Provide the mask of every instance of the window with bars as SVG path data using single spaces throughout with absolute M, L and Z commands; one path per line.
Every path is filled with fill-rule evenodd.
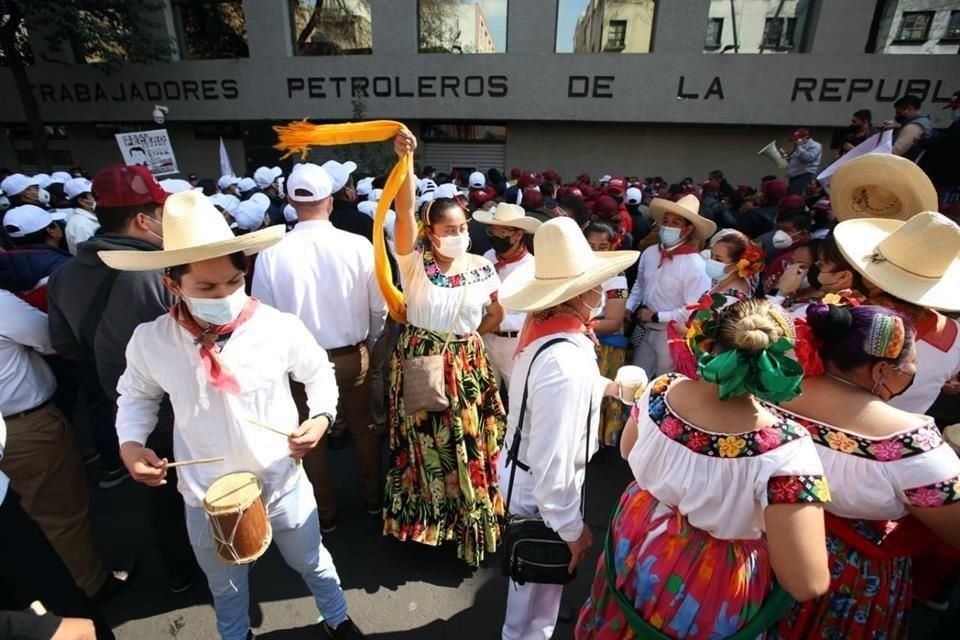
M 708 21 L 705 43 L 705 47 L 710 48 L 720 48 L 722 41 L 722 37 L 724 18 L 710 18 Z
M 896 40 L 898 42 L 922 43 L 928 39 L 930 27 L 935 12 L 904 12 L 902 16 Z
M 611 20 L 609 23 L 608 36 L 606 50 L 617 51 L 624 49 L 626 45 L 626 39 L 627 21 L 623 20 Z
M 960 10 L 956 10 L 950 12 L 947 28 L 945 33 L 942 39 L 948 41 L 960 41 Z
M 795 45 L 794 33 L 796 29 L 797 18 L 787 18 L 773 17 L 771 18 L 766 18 L 763 36 L 763 48 L 768 49 L 779 49 L 786 50 L 793 49 Z

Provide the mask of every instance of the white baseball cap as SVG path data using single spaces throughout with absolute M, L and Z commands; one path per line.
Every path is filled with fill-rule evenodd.
M 612 176 L 608 174 L 604 174 L 599 180 L 600 183 L 610 182 L 612 178 Z
M 435 191 L 435 198 L 455 198 L 459 193 L 456 185 L 452 183 L 447 183 L 437 187 Z
M 263 189 L 268 187 L 274 183 L 278 177 L 282 176 L 282 170 L 278 167 L 268 168 L 270 167 L 259 167 L 255 172 L 253 178 L 257 186 Z
M 8 209 L 3 218 L 3 223 L 8 235 L 12 238 L 21 238 L 25 236 L 47 228 L 54 222 L 54 218 L 46 210 L 34 205 L 28 204 Z
M 321 166 L 331 177 L 333 193 L 339 192 L 348 182 L 351 174 L 356 170 L 357 166 L 354 162 L 350 161 L 343 163 L 333 160 L 329 160 Z
M 231 214 L 239 228 L 248 231 L 256 230 L 263 226 L 266 209 L 260 203 L 252 199 L 240 202 L 235 211 Z
M 295 202 L 317 202 L 325 199 L 333 193 L 333 180 L 327 171 L 320 166 L 312 163 L 302 163 L 294 166 L 293 170 L 286 182 L 286 190 L 288 199 Z
M 626 204 L 631 205 L 637 205 L 642 203 L 643 195 L 642 191 L 634 187 L 626 189 L 624 200 Z
M 48 186 L 54 181 L 49 174 L 43 173 L 38 173 L 33 176 L 37 181 L 37 183 L 40 187 L 45 189 Z
M 29 177 L 21 173 L 15 173 L 6 177 L 0 184 L 0 189 L 9 197 L 17 196 L 31 186 L 39 186 L 40 181 L 36 176 Z
M 437 186 L 436 182 L 432 179 L 428 178 L 424 178 L 418 182 L 418 187 L 421 194 L 436 190 Z
M 260 193 L 255 193 L 247 200 L 255 202 L 263 209 L 265 213 L 268 210 L 271 204 L 271 200 L 266 194 Z
M 180 179 L 173 178 L 169 179 L 166 179 L 159 181 L 161 188 L 171 194 L 184 192 L 192 190 L 196 188 L 186 180 Z
M 429 191 L 418 197 L 417 202 L 417 207 L 418 209 L 423 206 L 424 203 L 434 200 L 436 196 L 435 191 Z
M 229 194 L 224 194 L 215 194 L 208 197 L 211 203 L 232 215 L 239 205 L 241 201 L 236 196 Z
M 486 185 L 486 177 L 482 172 L 476 171 L 471 173 L 468 180 L 469 187 L 473 189 L 483 189 Z
M 84 178 L 70 178 L 64 185 L 64 193 L 67 199 L 72 199 L 82 194 L 92 192 L 92 182 Z
M 240 178 L 232 175 L 222 175 L 218 180 L 217 184 L 218 188 L 222 191 L 226 189 L 231 186 L 239 184 L 241 180 Z
M 366 197 L 369 196 L 373 189 L 374 178 L 370 177 L 361 179 L 357 182 L 356 187 L 356 192 L 358 196 Z
M 253 179 L 245 177 L 240 180 L 237 184 L 238 185 L 238 189 L 241 193 L 245 193 L 250 191 L 256 189 L 258 185 Z
M 57 171 L 51 174 L 51 182 L 65 184 L 73 178 L 71 174 L 65 171 Z
M 292 205 L 288 204 L 284 206 L 283 212 L 284 218 L 287 223 L 292 223 L 298 221 L 298 214 L 295 208 Z

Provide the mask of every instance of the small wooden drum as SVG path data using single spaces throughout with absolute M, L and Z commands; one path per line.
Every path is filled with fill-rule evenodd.
M 951 448 L 960 455 L 960 423 L 948 426 L 943 430 L 944 438 Z
M 207 490 L 204 500 L 204 507 L 209 518 L 218 556 L 228 564 L 239 565 L 253 562 L 265 553 L 272 540 L 272 530 L 262 498 L 263 487 L 261 482 L 254 474 L 246 472 L 235 472 L 219 477 Z

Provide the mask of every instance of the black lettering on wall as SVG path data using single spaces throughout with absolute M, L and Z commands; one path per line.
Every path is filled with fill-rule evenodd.
M 704 101 L 714 96 L 718 97 L 721 100 L 725 99 L 722 86 L 719 76 L 715 76 L 711 82 L 704 96 Z
M 485 91 L 485 80 L 483 76 L 468 76 L 464 78 L 464 92 L 466 96 L 473 97 L 479 97 L 484 95 Z
M 678 83 L 677 96 L 678 99 L 699 99 L 699 95 L 695 93 L 685 93 L 684 90 L 685 80 L 685 76 L 680 76 Z
M 161 86 L 158 82 L 150 81 L 144 82 L 144 88 L 146 92 L 147 99 L 152 101 L 162 99 L 163 96 Z
M 216 81 L 212 80 L 203 80 L 201 83 L 202 94 L 204 100 L 215 100 L 219 99 L 216 87 Z
M 97 83 L 95 89 L 95 102 L 108 101 L 109 99 L 105 91 L 100 83 Z
M 797 96 L 802 93 L 806 96 L 806 99 L 809 103 L 814 101 L 813 93 L 819 83 L 816 78 L 795 78 L 791 98 L 791 102 L 797 101 Z
M 87 85 L 81 84 L 74 84 L 74 93 L 76 97 L 77 102 L 90 102 L 91 100 L 90 89 Z
M 342 95 L 342 90 L 343 84 L 347 81 L 347 77 L 332 77 L 328 79 L 335 84 L 336 90 L 336 97 L 341 99 Z
M 441 92 L 440 97 L 446 97 L 447 90 L 449 89 L 454 97 L 459 97 L 459 92 L 460 78 L 455 76 L 441 76 Z
M 311 77 L 307 79 L 307 93 L 310 98 L 326 98 L 327 96 L 323 89 L 324 79 L 319 77 Z
M 165 81 L 163 84 L 163 90 L 164 98 L 168 100 L 181 100 L 181 88 L 179 83 L 175 81 Z
M 42 102 L 55 101 L 54 94 L 54 89 L 52 85 L 46 84 L 39 84 L 39 89 Z
M 888 95 L 884 95 L 884 88 L 887 83 L 886 79 L 881 79 L 879 82 L 876 95 L 876 100 L 879 102 L 893 102 L 901 96 L 901 89 L 903 84 L 903 80 L 897 80 L 894 90 Z
M 590 80 L 588 76 L 569 76 L 568 81 L 568 98 L 584 98 L 589 96 L 589 90 Z
M 401 78 L 398 76 L 394 76 L 395 92 L 395 97 L 413 97 L 416 95 L 410 91 L 406 92 L 402 91 L 401 86 Z
M 867 94 L 873 87 L 873 80 L 869 78 L 854 78 L 850 80 L 849 88 L 847 94 L 846 101 L 850 102 L 855 93 L 860 93 Z
M 376 97 L 391 97 L 392 82 L 390 77 L 382 76 L 378 76 L 373 79 L 373 92 Z
M 238 98 L 239 94 L 239 87 L 237 81 L 234 79 L 226 79 L 221 81 L 221 90 L 223 94 L 223 98 L 227 100 L 234 100 Z
M 369 97 L 367 92 L 369 84 L 369 80 L 367 78 L 357 77 L 351 77 L 351 93 L 352 97 Z
M 847 81 L 843 78 L 824 78 L 821 83 L 819 98 L 819 102 L 842 102 L 842 97 L 840 93 L 842 85 Z
M 60 100 L 62 102 L 73 102 L 73 98 L 69 90 L 66 85 L 61 85 Z
M 295 78 L 287 77 L 287 86 L 288 98 L 292 98 L 294 92 L 304 91 L 305 85 L 305 81 L 301 78 Z
M 142 92 L 136 83 L 131 83 L 130 88 L 130 100 L 136 100 L 143 101 L 145 100 L 144 96 Z
M 931 84 L 929 80 L 923 79 L 910 79 L 907 83 L 904 92 L 906 94 L 910 94 L 919 97 L 922 102 L 926 102 L 929 92 Z
M 612 85 L 615 80 L 615 76 L 595 76 L 593 80 L 592 97 L 595 98 L 607 98 L 612 99 L 614 96 L 612 89 Z
M 498 75 L 494 76 L 490 76 L 488 80 L 488 95 L 491 97 L 500 98 L 505 97 L 508 93 L 508 80 L 506 76 Z
M 436 97 L 436 91 L 435 87 L 436 77 L 430 76 L 418 76 L 418 95 L 421 97 Z
M 195 100 L 200 101 L 199 90 L 199 83 L 193 80 L 185 80 L 183 83 L 183 89 L 184 99 L 188 100 L 191 94 Z M 289 83 L 290 79 L 288 79 L 288 92 L 289 90 Z

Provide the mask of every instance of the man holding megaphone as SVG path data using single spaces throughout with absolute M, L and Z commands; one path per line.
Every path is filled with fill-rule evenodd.
M 780 148 L 781 155 L 788 161 L 787 176 L 789 180 L 788 193 L 793 194 L 803 195 L 807 186 L 817 176 L 821 160 L 822 148 L 821 144 L 813 140 L 806 128 L 797 128 L 792 134 L 790 139 L 794 144 L 793 151 L 787 152 Z

